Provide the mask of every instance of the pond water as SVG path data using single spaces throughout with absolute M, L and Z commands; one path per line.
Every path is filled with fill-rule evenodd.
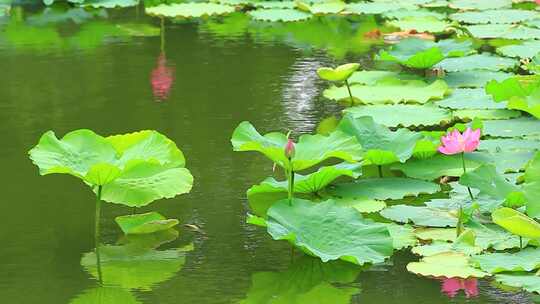
M 102 10 L 92 16 L 74 8 L 57 7 L 54 11 L 37 6 L 27 5 L 12 8 L 11 17 L 0 18 L 0 124 L 4 140 L 0 155 L 3 194 L 0 206 L 0 297 L 2 303 L 80 303 L 80 297 L 97 289 L 97 281 L 81 265 L 82 255 L 93 250 L 94 199 L 88 188 L 70 176 L 56 175 L 40 177 L 36 168 L 26 154 L 45 130 L 53 130 L 60 136 L 74 129 L 88 128 L 104 135 L 147 129 L 158 130 L 176 142 L 186 155 L 188 167 L 196 178 L 192 193 L 154 203 L 150 209 L 181 221 L 178 238 L 164 245 L 162 249 L 180 248 L 189 244 L 194 245 L 177 264 L 142 267 L 138 273 L 143 283 L 132 282 L 135 288 L 109 288 L 101 303 L 128 303 L 132 296 L 142 303 L 313 303 L 354 303 L 532 303 L 535 299 L 530 294 L 499 290 L 486 281 L 478 281 L 478 295 L 467 298 L 463 292 L 452 298 L 441 291 L 441 281 L 419 277 L 406 271 L 405 264 L 416 258 L 406 252 L 396 254 L 383 266 L 361 268 L 348 264 L 322 265 L 318 260 L 292 255 L 288 243 L 273 241 L 265 230 L 245 223 L 248 206 L 245 193 L 248 188 L 271 173 L 272 166 L 258 155 L 233 153 L 229 140 L 233 130 L 240 121 L 248 120 L 262 130 L 292 130 L 296 133 L 312 133 L 321 119 L 339 111 L 338 107 L 323 100 L 321 94 L 326 85 L 315 76 L 316 68 L 353 59 L 366 62 L 372 46 L 358 40 L 358 33 L 376 27 L 375 19 L 362 19 L 361 26 L 332 40 L 325 40 L 317 30 L 330 23 L 339 26 L 341 21 L 321 18 L 313 22 L 313 33 L 300 36 L 295 28 L 255 29 L 248 33 L 229 24 L 198 24 L 193 22 L 163 23 L 164 34 L 130 35 L 118 32 L 119 24 L 144 24 L 160 31 L 160 19 L 144 16 L 140 9 Z M 132 209 L 105 203 L 102 221 L 102 242 L 115 244 L 123 235 L 114 221 L 115 216 L 130 213 Z M 333 281 L 327 278 L 342 277 Z

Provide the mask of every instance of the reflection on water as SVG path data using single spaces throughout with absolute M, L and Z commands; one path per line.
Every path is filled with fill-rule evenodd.
M 161 43 L 160 54 L 157 60 L 157 66 L 152 70 L 151 75 L 151 83 L 154 96 L 157 101 L 164 101 L 168 99 L 169 95 L 174 79 L 174 68 L 167 65 L 167 61 L 165 53 L 165 31 L 164 20 L 165 19 L 161 18 L 161 24 L 160 31 Z
M 121 288 L 111 287 L 101 287 L 101 286 L 86 290 L 71 301 L 70 300 L 70 304 L 143 304 L 129 291 Z
M 464 291 L 467 298 L 472 297 L 478 296 L 478 280 L 475 278 L 464 279 L 460 278 L 441 278 L 441 291 L 447 295 L 447 296 L 452 298 L 456 296 L 460 290 Z

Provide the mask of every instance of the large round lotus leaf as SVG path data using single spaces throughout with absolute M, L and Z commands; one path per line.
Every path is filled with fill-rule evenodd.
M 393 242 L 386 225 L 362 218 L 354 208 L 338 206 L 331 200 L 315 204 L 306 200 L 294 199 L 290 205 L 288 199 L 276 203 L 268 211 L 267 225 L 269 234 L 276 240 L 287 240 L 310 253 L 321 258 L 323 262 L 332 260 L 341 259 L 358 264 L 382 262 L 393 253 Z
M 512 110 L 502 109 L 461 109 L 453 112 L 453 116 L 459 120 L 472 120 L 476 118 L 481 120 L 488 119 L 494 120 L 498 119 L 499 120 L 503 120 L 520 117 L 522 112 Z
M 361 106 L 349 108 L 344 110 L 345 113 L 350 113 L 355 117 L 368 116 L 372 116 L 375 122 L 390 127 L 402 126 L 406 127 L 417 126 L 428 126 L 437 125 L 451 121 L 452 119 L 449 111 L 441 108 L 429 105 L 424 106 L 414 105 L 375 105 L 371 106 Z
M 540 118 L 540 77 L 536 76 L 524 76 L 520 77 L 510 78 L 500 82 L 493 80 L 488 83 L 486 87 L 486 92 L 492 95 L 495 101 L 508 101 L 508 108 L 521 110 L 529 113 L 538 118 Z
M 254 7 L 259 7 L 267 9 L 275 8 L 292 9 L 296 7 L 296 3 L 293 1 L 262 1 L 252 2 L 250 1 L 252 5 L 256 6 Z
M 409 196 L 417 196 L 420 194 L 431 194 L 440 191 L 439 185 L 431 182 L 414 179 L 406 178 L 390 177 L 392 178 L 379 178 L 361 179 L 355 182 L 349 183 L 341 183 L 328 190 L 330 194 L 343 198 L 366 197 L 372 199 L 384 200 L 391 199 L 400 199 Z
M 513 287 L 521 288 L 529 292 L 540 293 L 540 276 L 531 273 L 517 272 L 519 273 L 503 274 L 497 274 L 494 279 L 498 282 L 508 286 Z
M 349 162 L 353 162 L 361 157 L 361 147 L 355 138 L 347 135 L 339 131 L 334 131 L 329 136 L 317 135 L 301 135 L 295 146 L 295 155 L 291 162 L 294 171 L 299 171 L 313 166 L 329 158 L 338 158 Z M 266 156 L 275 163 L 285 168 L 290 168 L 289 161 L 285 155 L 284 150 L 287 139 L 285 134 L 275 132 L 267 134 L 263 136 L 248 122 L 242 122 L 235 130 L 232 135 L 231 142 L 235 151 L 258 151 Z
M 171 278 L 181 269 L 185 262 L 185 249 L 153 250 L 134 250 L 130 247 L 126 245 L 122 246 L 116 246 L 108 245 L 100 247 L 101 266 L 102 280 L 104 284 L 111 286 L 116 286 L 128 289 L 133 289 L 150 290 L 157 284 L 165 281 Z M 81 263 L 85 270 L 93 276 L 97 278 L 96 255 L 93 251 L 82 256 Z
M 491 120 L 483 121 L 484 128 L 483 129 L 483 134 L 496 137 L 507 137 L 540 136 L 540 120 L 532 118 L 520 118 L 509 120 Z
M 412 223 L 416 225 L 431 227 L 455 227 L 457 223 L 457 218 L 455 214 L 445 209 L 418 206 L 400 205 L 395 205 L 384 209 L 379 213 L 384 217 L 388 219 L 402 223 Z
M 380 211 L 386 207 L 386 203 L 383 201 L 360 197 L 356 198 L 333 198 L 337 205 L 342 206 L 351 207 L 362 213 L 371 213 Z
M 424 69 L 432 67 L 447 57 L 455 57 L 464 56 L 472 52 L 472 45 L 470 41 L 459 42 L 451 39 L 435 42 L 422 39 L 412 38 L 401 40 L 388 51 L 382 49 L 377 57 L 377 59 L 385 61 L 394 61 L 411 68 Z
M 489 275 L 489 274 L 474 268 L 470 264 L 470 258 L 463 254 L 452 252 L 446 252 L 431 256 L 425 257 L 419 262 L 412 262 L 407 265 L 407 270 L 414 273 L 424 276 L 440 277 L 455 278 L 453 277 L 463 278 L 476 277 L 481 278 Z
M 437 12 L 425 9 L 398 9 L 400 10 L 395 10 L 381 13 L 385 18 L 394 19 L 401 19 L 413 17 L 417 18 L 420 17 L 433 17 L 437 19 L 446 19 L 446 14 Z
M 384 165 L 396 162 L 404 162 L 411 157 L 417 141 L 422 137 L 421 134 L 410 131 L 407 129 L 400 129 L 393 131 L 382 125 L 376 124 L 371 117 L 367 116 L 354 118 L 351 114 L 344 116 L 337 128 L 349 135 L 355 136 L 361 145 L 364 152 L 364 160 L 368 162 L 367 164 Z
M 335 68 L 322 67 L 317 70 L 319 77 L 325 80 L 332 81 L 344 81 L 348 79 L 352 74 L 354 72 L 361 66 L 357 63 L 350 63 L 348 64 L 341 65 Z
M 474 24 L 509 24 L 518 23 L 536 18 L 538 16 L 538 12 L 524 10 L 512 9 L 501 9 L 497 10 L 475 11 L 462 12 L 450 15 L 450 18 L 457 21 L 465 23 Z
M 333 166 L 322 167 L 317 171 L 308 175 L 295 174 L 294 187 L 294 193 L 316 193 L 324 188 L 340 176 L 348 176 L 354 178 L 356 178 L 361 175 L 361 164 L 351 164 L 344 163 Z M 248 197 L 261 193 L 282 192 L 288 192 L 288 181 L 278 181 L 271 177 L 264 180 L 261 184 L 253 186 L 247 192 Z
M 492 274 L 501 272 L 510 271 L 514 272 L 517 271 L 531 271 L 540 268 L 540 248 L 526 248 L 515 253 L 488 253 L 472 257 L 472 262 L 479 266 L 483 270 Z
M 289 9 L 274 8 L 270 9 L 258 9 L 247 12 L 253 19 L 262 21 L 277 22 L 294 22 L 299 21 L 306 20 L 312 17 L 312 15 L 295 9 Z
M 418 242 L 413 232 L 413 228 L 409 225 L 401 225 L 393 223 L 388 223 L 387 227 L 393 240 L 393 245 L 394 249 L 398 250 L 409 247 L 415 246 Z
M 506 107 L 504 103 L 498 103 L 494 102 L 492 97 L 486 94 L 485 90 L 481 88 L 477 88 L 471 89 L 464 88 L 462 89 L 458 89 L 452 90 L 452 94 L 444 99 L 436 103 L 439 106 L 454 109 L 505 109 Z
M 493 222 L 514 234 L 524 237 L 529 238 L 536 239 L 540 238 L 540 224 L 531 218 L 520 212 L 510 208 L 503 207 L 494 211 L 492 214 L 492 218 Z
M 533 151 L 500 151 L 492 153 L 482 152 L 482 155 L 484 155 L 486 160 L 487 161 L 495 166 L 497 170 L 500 174 L 508 173 L 512 173 L 522 171 L 525 167 L 526 163 L 533 157 L 534 153 Z
M 540 53 L 540 41 L 533 40 L 529 40 L 524 42 L 520 44 L 516 44 L 508 45 L 497 48 L 497 52 L 503 56 L 512 57 L 517 58 L 515 57 L 526 58 L 532 58 L 536 56 L 536 55 Z
M 519 26 L 507 24 L 490 24 L 488 25 L 475 25 L 467 26 L 466 28 L 475 38 L 484 39 L 496 38 L 513 39 L 525 40 L 534 39 L 540 39 L 540 29 L 523 26 Z
M 447 242 L 443 241 L 435 241 L 430 244 L 423 245 L 412 248 L 412 253 L 423 256 L 430 256 L 438 254 L 445 252 L 457 252 L 462 253 L 469 256 L 481 253 L 484 249 L 475 245 L 475 235 L 473 230 L 467 229 L 452 243 Z
M 412 80 L 404 81 L 397 79 L 393 79 L 389 78 L 378 82 L 372 86 L 356 84 L 350 86 L 350 89 L 356 103 L 368 104 L 399 103 L 405 103 L 409 102 L 418 103 L 425 103 L 432 100 L 442 99 L 449 91 L 448 87 L 444 81 L 438 80 L 430 84 L 424 82 L 419 80 Z M 350 97 L 346 86 L 338 87 L 334 86 L 322 92 L 326 98 L 337 101 L 345 101 L 350 103 Z
M 169 4 L 162 4 L 157 6 L 145 8 L 146 14 L 168 17 L 173 17 L 196 18 L 205 16 L 222 15 L 228 14 L 234 12 L 235 10 L 234 6 L 227 5 L 214 3 L 203 3 L 189 2 L 191 3 Z
M 399 2 L 381 1 L 376 2 L 369 2 L 351 3 L 346 5 L 345 14 L 379 14 L 391 11 L 402 9 L 416 9 L 419 7 L 409 3 Z
M 483 88 L 489 81 L 493 80 L 502 81 L 510 77 L 514 76 L 515 74 L 498 71 L 478 70 L 473 71 L 469 71 L 453 72 L 446 73 L 444 79 L 450 87 L 457 88 Z
M 153 233 L 158 231 L 167 230 L 177 225 L 180 222 L 176 219 L 167 219 L 159 213 L 155 212 L 148 212 L 150 213 L 139 214 L 120 216 L 116 217 L 115 220 L 125 234 L 142 234 Z
M 69 304 L 115 304 L 119 303 L 126 304 L 142 304 L 131 292 L 125 289 L 116 287 L 98 287 L 96 288 L 88 289 L 70 301 Z
M 102 195 L 101 197 L 104 201 L 138 207 L 144 206 L 155 200 L 163 198 L 171 198 L 180 194 L 187 193 L 191 190 L 193 183 L 193 177 L 187 169 L 178 167 L 170 168 L 151 161 L 132 161 L 127 163 L 121 175 L 113 181 L 103 186 Z
M 431 158 L 425 159 L 412 159 L 403 164 L 392 164 L 391 169 L 396 170 L 400 170 L 410 177 L 427 180 L 432 180 L 442 176 L 453 176 L 457 177 L 463 175 L 463 168 L 461 155 L 453 155 L 449 156 L 440 154 Z M 479 166 L 481 164 L 471 155 L 466 155 L 466 167 L 471 170 Z
M 320 2 L 321 3 L 316 2 L 311 5 L 301 2 L 297 2 L 298 9 L 302 9 L 304 7 L 310 12 L 315 15 L 336 14 L 340 12 L 345 9 L 345 3 L 338 0 L 334 0 L 336 1 Z
M 84 2 L 84 6 L 89 6 L 95 8 L 108 8 L 123 7 L 127 7 L 136 6 L 139 4 L 139 0 L 89 0 L 91 1 L 86 1 Z
M 352 295 L 358 293 L 359 289 L 351 287 L 333 286 L 336 283 L 345 285 L 355 281 L 362 268 L 356 265 L 340 261 L 335 261 L 324 263 L 317 259 L 307 256 L 296 257 L 286 270 L 279 272 L 258 272 L 253 274 L 251 280 L 251 286 L 244 299 L 237 303 L 242 304 L 275 303 L 320 303 L 320 301 L 330 301 L 327 303 L 343 304 L 350 303 Z
M 492 152 L 506 151 L 519 150 L 525 150 L 529 151 L 534 150 L 540 150 L 540 141 L 533 140 L 515 139 L 486 139 L 481 141 L 478 150 L 486 150 Z
M 512 0 L 492 0 L 488 1 L 470 0 L 451 0 L 448 5 L 452 8 L 462 10 L 487 10 L 505 8 L 509 8 L 512 4 Z
M 511 193 L 521 191 L 518 187 L 504 179 L 496 170 L 495 166 L 490 164 L 484 164 L 477 168 L 462 175 L 459 180 L 460 184 L 473 188 L 479 189 L 481 194 L 486 194 L 495 199 L 506 199 Z
M 374 86 L 378 81 L 390 78 L 401 78 L 399 72 L 385 71 L 357 71 L 352 74 L 348 81 L 351 84 L 357 83 L 360 84 Z M 416 77 L 411 75 L 407 75 L 411 77 Z M 421 78 L 416 78 L 419 79 Z
M 493 71 L 506 70 L 515 67 L 518 63 L 518 61 L 514 59 L 495 56 L 485 53 L 474 55 L 464 57 L 454 58 L 447 58 L 440 62 L 437 66 L 449 72 L 467 71 L 476 70 L 489 70 Z
M 402 19 L 388 22 L 388 25 L 393 26 L 405 31 L 414 30 L 420 32 L 441 33 L 447 30 L 452 24 L 446 21 L 436 18 L 438 17 L 426 16 L 424 17 L 406 17 Z
M 533 217 L 538 218 L 540 217 L 540 207 L 538 203 L 538 199 L 540 196 L 540 153 L 537 152 L 535 156 L 529 163 L 526 168 L 524 176 L 524 180 L 523 189 L 526 200 L 527 214 Z
M 414 230 L 414 235 L 418 238 L 422 240 L 439 241 L 454 241 L 456 238 L 456 228 L 418 228 Z
M 484 249 L 492 248 L 496 250 L 503 250 L 520 247 L 520 240 L 518 236 L 514 235 L 497 225 L 493 224 L 486 224 L 484 225 L 474 221 L 470 221 L 466 223 L 466 227 L 473 230 L 476 236 L 475 244 L 480 247 Z M 521 239 L 524 246 L 530 241 L 528 239 Z

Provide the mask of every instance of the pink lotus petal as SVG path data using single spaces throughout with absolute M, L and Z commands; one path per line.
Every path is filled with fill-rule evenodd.
M 157 67 L 151 72 L 151 83 L 154 96 L 159 100 L 165 100 L 168 98 L 174 79 L 174 69 L 167 66 L 166 59 L 165 55 L 162 52 L 158 58 Z
M 466 152 L 472 152 L 477 149 L 480 139 L 481 134 L 479 129 L 473 131 L 471 128 L 467 128 L 463 134 L 456 129 L 441 138 L 442 145 L 438 149 L 439 152 L 447 155 L 451 155 Z
M 448 295 L 450 297 L 455 297 L 458 292 L 461 288 L 461 284 L 458 278 L 446 278 L 442 280 L 441 291 Z
M 464 283 L 465 291 L 467 297 L 473 297 L 478 296 L 479 293 L 477 284 L 478 282 L 479 281 L 475 278 L 469 278 L 471 279 L 466 279 Z

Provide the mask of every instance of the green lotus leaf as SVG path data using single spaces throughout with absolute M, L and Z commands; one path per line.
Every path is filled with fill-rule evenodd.
M 130 291 L 122 288 L 114 287 L 100 287 L 89 289 L 80 294 L 69 302 L 71 304 L 114 304 L 118 303 L 127 304 L 142 304 Z
M 449 111 L 435 106 L 429 105 L 419 106 L 421 105 L 375 105 L 371 106 L 359 106 L 345 109 L 344 112 L 349 113 L 355 117 L 367 116 L 371 116 L 376 123 L 391 127 L 404 126 L 402 127 L 421 126 L 431 126 L 449 122 L 453 119 L 452 118 Z
M 106 163 L 98 163 L 91 166 L 86 174 L 83 179 L 87 182 L 93 185 L 103 186 L 112 182 L 121 175 L 121 169 L 117 166 Z
M 459 120 L 469 120 L 478 119 L 485 120 L 483 119 L 498 120 L 503 120 L 520 117 L 522 112 L 512 110 L 502 109 L 460 109 L 453 112 L 454 117 Z
M 167 219 L 159 213 L 155 212 L 148 212 L 150 213 L 139 214 L 120 216 L 116 217 L 115 220 L 125 234 L 144 234 L 153 233 L 158 231 L 167 230 L 177 225 L 180 222 L 176 219 Z
M 417 196 L 420 194 L 431 194 L 440 191 L 439 185 L 426 181 L 414 179 L 406 178 L 390 177 L 392 178 L 377 178 L 361 179 L 355 182 L 349 183 L 342 183 L 328 189 L 329 194 L 343 198 L 367 198 L 380 200 L 395 199 L 400 199 L 409 196 Z
M 354 14 L 358 15 L 363 14 L 379 14 L 391 11 L 402 9 L 417 9 L 418 7 L 413 4 L 404 2 L 377 1 L 379 2 L 368 2 L 350 3 L 346 5 L 345 14 Z
M 155 285 L 171 278 L 182 268 L 185 262 L 185 252 L 192 250 L 192 246 L 165 250 L 148 250 L 136 251 L 131 247 L 126 245 L 120 246 L 107 245 L 100 248 L 102 280 L 105 285 L 112 286 L 116 286 L 128 289 L 152 290 Z M 83 255 L 81 260 L 81 264 L 85 270 L 93 276 L 97 278 L 96 256 L 94 252 L 90 252 Z
M 520 77 L 510 78 L 500 82 L 493 80 L 488 83 L 486 87 L 486 92 L 492 95 L 495 101 L 508 101 L 508 108 L 521 110 L 529 113 L 538 118 L 540 118 L 540 77 L 534 76 L 524 76 Z
M 272 8 L 270 9 L 258 9 L 250 11 L 247 13 L 255 20 L 273 22 L 295 22 L 309 19 L 314 15 L 294 9 L 278 8 Z
M 449 72 L 467 71 L 476 70 L 489 70 L 493 71 L 506 70 L 513 68 L 519 63 L 517 60 L 509 58 L 495 56 L 489 54 L 483 53 L 481 54 L 471 55 L 466 57 L 450 58 L 445 59 L 438 63 L 437 66 Z
M 514 76 L 514 74 L 505 72 L 498 71 L 478 70 L 473 71 L 449 72 L 445 75 L 444 79 L 450 87 L 455 88 L 483 88 L 486 84 L 488 82 L 492 80 L 502 81 L 510 77 Z
M 504 274 L 498 274 L 494 277 L 496 281 L 505 285 L 513 287 L 521 288 L 529 292 L 540 293 L 540 276 L 534 274 L 528 273 L 524 273 L 516 272 L 518 273 Z
M 371 213 L 380 211 L 386 207 L 386 203 L 383 201 L 371 199 L 363 197 L 356 197 L 354 198 L 333 198 L 337 205 L 342 206 L 351 207 L 362 213 Z
M 87 6 L 95 8 L 110 8 L 123 7 L 121 8 L 135 6 L 139 4 L 139 0 L 92 0 L 88 1 L 88 0 L 84 2 L 84 6 Z
M 251 286 L 244 299 L 237 303 L 242 304 L 277 303 L 326 303 L 344 304 L 350 303 L 352 296 L 360 291 L 355 287 L 333 286 L 337 283 L 346 285 L 354 281 L 362 269 L 356 265 L 340 261 L 335 261 L 324 263 L 317 259 L 307 256 L 302 256 L 298 258 L 295 258 L 291 265 L 284 271 L 278 272 L 258 272 L 253 274 L 251 280 Z
M 392 47 L 389 51 L 385 50 L 381 50 L 377 58 L 379 60 L 396 62 L 411 68 L 424 69 L 430 68 L 444 59 L 448 57 L 457 57 L 464 56 L 472 52 L 472 45 L 470 41 L 459 42 L 454 40 L 442 40 L 436 43 L 437 42 L 414 38 L 409 38 L 401 41 Z
M 261 217 L 251 214 L 248 213 L 246 219 L 246 223 L 261 227 L 267 227 L 266 220 L 265 218 Z
M 330 116 L 328 117 L 323 119 L 318 123 L 316 131 L 317 134 L 325 135 L 326 136 L 333 132 L 337 127 L 339 120 L 336 116 Z
M 481 39 L 491 39 L 495 38 L 510 39 L 525 40 L 536 39 L 540 39 L 540 29 L 520 25 L 502 24 L 490 24 L 486 25 L 472 25 L 464 27 L 476 38 Z
M 431 256 L 442 253 L 447 252 L 456 252 L 464 254 L 469 256 L 481 253 L 484 249 L 475 245 L 475 235 L 473 230 L 467 229 L 452 243 L 441 241 L 435 241 L 430 244 L 423 245 L 412 248 L 412 253 L 423 256 Z
M 537 152 L 533 159 L 529 163 L 526 168 L 524 176 L 524 180 L 523 189 L 525 198 L 527 202 L 526 207 L 527 214 L 533 217 L 538 218 L 540 217 L 540 205 L 538 199 L 540 196 L 540 174 L 537 172 L 540 172 L 540 153 Z
M 293 9 L 296 7 L 296 3 L 293 1 L 261 1 L 253 2 L 249 1 L 256 7 L 258 7 L 268 9 L 276 8 L 289 9 Z
M 200 18 L 205 16 L 224 15 L 234 12 L 235 10 L 234 6 L 232 6 L 214 3 L 192 2 L 187 3 L 161 4 L 157 6 L 149 7 L 145 9 L 146 13 L 150 15 L 169 17 Z
M 441 99 L 450 92 L 448 87 L 444 81 L 438 80 L 430 84 L 424 82 L 419 80 L 408 80 L 404 81 L 397 79 L 385 79 L 385 81 L 378 81 L 375 85 L 371 86 L 356 84 L 350 86 L 352 95 L 356 103 L 371 104 L 394 103 L 394 104 L 411 102 L 418 103 L 425 103 L 431 100 Z M 329 99 L 337 101 L 346 101 L 350 102 L 350 97 L 346 86 L 339 87 L 334 86 L 323 91 L 323 96 Z
M 413 273 L 424 276 L 440 277 L 455 278 L 453 277 L 464 278 L 474 277 L 481 278 L 490 275 L 487 273 L 476 269 L 471 266 L 469 257 L 461 253 L 451 252 L 446 252 L 422 258 L 421 262 L 412 262 L 407 265 L 407 270 Z
M 378 71 L 380 70 L 373 71 L 369 71 L 363 70 L 365 71 L 357 71 L 352 74 L 348 80 L 350 84 L 356 83 L 366 85 L 373 86 L 379 81 L 384 80 L 390 78 L 397 78 L 402 79 L 402 75 L 397 72 L 387 71 Z M 406 79 L 414 79 L 418 80 L 421 79 L 412 75 L 407 75 Z
M 512 0 L 493 0 L 489 1 L 467 0 L 451 0 L 448 5 L 452 8 L 460 10 L 478 10 L 482 11 L 496 9 L 508 8 L 512 6 Z
M 287 240 L 311 254 L 320 258 L 323 262 L 340 259 L 358 264 L 382 262 L 393 253 L 393 242 L 386 225 L 362 218 L 354 208 L 338 206 L 331 200 L 315 204 L 306 200 L 294 199 L 290 206 L 288 200 L 283 200 L 273 205 L 268 211 L 268 218 L 267 222 L 269 234 L 276 240 Z
M 399 250 L 404 248 L 411 247 L 415 246 L 418 242 L 413 232 L 413 228 L 409 225 L 401 225 L 393 223 L 389 223 L 387 226 L 389 232 L 393 240 L 393 246 L 395 250 Z
M 481 141 L 478 150 L 486 150 L 491 152 L 525 150 L 525 151 L 540 150 L 540 141 L 533 140 L 515 139 L 486 139 Z
M 473 24 L 511 24 L 518 23 L 529 20 L 533 19 L 538 16 L 537 12 L 518 9 L 498 9 L 494 10 L 474 11 L 461 12 L 450 15 L 450 19 L 464 23 Z
M 496 170 L 495 166 L 490 164 L 484 164 L 471 171 L 469 171 L 461 176 L 459 181 L 461 185 L 479 189 L 481 193 L 486 194 L 496 199 L 505 199 L 512 193 L 521 191 L 518 187 L 504 179 Z
M 127 163 L 121 175 L 108 184 L 103 187 L 101 198 L 105 201 L 135 207 L 145 206 L 155 200 L 163 198 L 171 198 L 177 195 L 189 192 L 191 190 L 193 182 L 193 177 L 186 168 L 169 168 L 153 161 L 141 161 L 135 160 Z
M 391 170 L 400 170 L 408 176 L 414 178 L 426 180 L 433 180 L 442 176 L 453 176 L 457 177 L 463 175 L 463 167 L 461 157 L 461 155 L 456 155 L 448 156 L 439 154 L 431 158 L 425 159 L 412 159 L 403 164 L 395 164 L 391 165 Z M 476 168 L 480 165 L 479 161 L 473 155 L 469 154 L 466 157 L 466 167 L 470 170 Z
M 519 236 L 529 238 L 536 239 L 540 238 L 540 224 L 533 219 L 520 212 L 510 208 L 504 207 L 494 211 L 492 214 L 492 218 L 493 222 L 502 227 L 510 232 Z
M 437 154 L 437 149 L 439 145 L 440 141 L 440 139 L 434 139 L 430 137 L 424 136 L 421 140 L 417 141 L 413 151 L 413 157 L 417 158 L 418 159 L 427 159 L 432 157 Z
M 436 103 L 438 106 L 447 108 L 456 109 L 504 109 L 507 107 L 502 103 L 498 103 L 494 102 L 492 97 L 486 94 L 485 90 L 481 88 L 463 88 L 461 89 L 454 89 L 451 95 L 442 100 Z
M 522 58 L 532 58 L 536 56 L 536 55 L 540 53 L 540 41 L 532 40 L 528 40 L 518 44 L 507 45 L 497 48 L 497 52 L 502 55 L 507 57 Z
M 140 252 L 152 249 L 156 249 L 162 245 L 169 243 L 175 240 L 179 237 L 179 232 L 171 227 L 170 229 L 158 231 L 153 233 L 137 234 L 123 234 L 117 242 L 117 245 L 123 245 L 130 248 L 134 252 Z M 182 248 L 185 250 L 190 249 L 187 247 Z
M 445 209 L 418 206 L 398 205 L 394 205 L 384 209 L 379 213 L 385 218 L 402 223 L 408 223 L 410 222 L 416 225 L 420 225 L 430 227 L 455 227 L 457 223 L 457 218 L 455 214 Z
M 400 9 L 381 13 L 385 18 L 392 19 L 402 19 L 414 17 L 414 18 L 425 17 L 432 17 L 440 20 L 446 18 L 446 14 L 438 12 L 425 9 Z
M 453 25 L 448 22 L 432 16 L 422 16 L 420 17 L 407 17 L 397 20 L 388 22 L 388 25 L 393 26 L 405 31 L 414 30 L 420 32 L 441 33 L 446 31 Z
M 400 129 L 393 131 L 382 125 L 376 124 L 372 118 L 368 116 L 354 118 L 350 115 L 345 115 L 338 126 L 338 129 L 345 133 L 356 137 L 364 152 L 364 164 L 387 165 L 398 161 L 403 163 L 411 157 L 417 141 L 422 137 L 420 134 L 404 129 Z
M 356 139 L 339 131 L 335 131 L 328 136 L 318 135 L 301 135 L 295 146 L 296 153 L 291 162 L 293 170 L 296 172 L 313 166 L 329 158 L 338 158 L 348 162 L 353 162 L 360 158 L 361 148 Z M 270 133 L 263 136 L 248 122 L 242 122 L 234 131 L 232 137 L 231 142 L 235 151 L 257 151 L 262 153 L 275 163 L 284 168 L 290 168 L 289 160 L 285 156 L 284 149 L 287 139 L 286 135 L 279 133 Z
M 456 237 L 456 228 L 428 228 L 422 227 L 424 228 L 418 228 L 414 230 L 414 235 L 418 238 L 422 240 L 431 241 L 444 241 L 446 242 L 451 241 L 455 241 Z
M 496 137 L 513 137 L 540 136 L 540 120 L 532 118 L 520 118 L 508 120 L 489 120 L 483 121 L 484 126 L 483 133 L 485 135 Z
M 315 2 L 311 5 L 303 2 L 297 2 L 297 7 L 301 10 L 308 12 L 310 12 L 315 15 L 336 14 L 340 12 L 345 9 L 345 3 L 338 0 L 323 2 Z
M 476 245 L 484 249 L 492 248 L 496 250 L 503 250 L 520 247 L 520 240 L 518 236 L 514 235 L 497 225 L 493 224 L 481 224 L 475 221 L 470 221 L 465 224 L 466 228 L 472 229 L 475 233 L 476 237 Z M 527 239 L 523 239 L 522 242 L 524 246 L 530 241 Z
M 316 193 L 327 186 L 340 176 L 348 176 L 354 178 L 361 176 L 361 164 L 351 164 L 344 163 L 333 166 L 322 167 L 317 171 L 308 175 L 295 174 L 294 193 Z M 247 191 L 248 197 L 261 193 L 284 192 L 288 192 L 288 181 L 278 181 L 271 177 L 264 180 L 261 184 L 253 186 Z
M 525 167 L 527 162 L 534 156 L 534 151 L 522 151 L 519 150 L 515 151 L 507 151 L 489 152 L 485 152 L 479 153 L 485 155 L 485 159 L 494 165 L 495 165 L 497 170 L 500 174 L 516 172 L 522 171 Z
M 361 65 L 357 63 L 350 63 L 348 64 L 341 65 L 335 68 L 322 67 L 317 70 L 319 77 L 325 80 L 339 82 L 347 80 Z
M 488 253 L 472 257 L 472 262 L 479 266 L 483 270 L 493 274 L 501 272 L 510 271 L 514 272 L 519 271 L 531 271 L 540 268 L 540 248 L 526 248 L 515 253 Z

